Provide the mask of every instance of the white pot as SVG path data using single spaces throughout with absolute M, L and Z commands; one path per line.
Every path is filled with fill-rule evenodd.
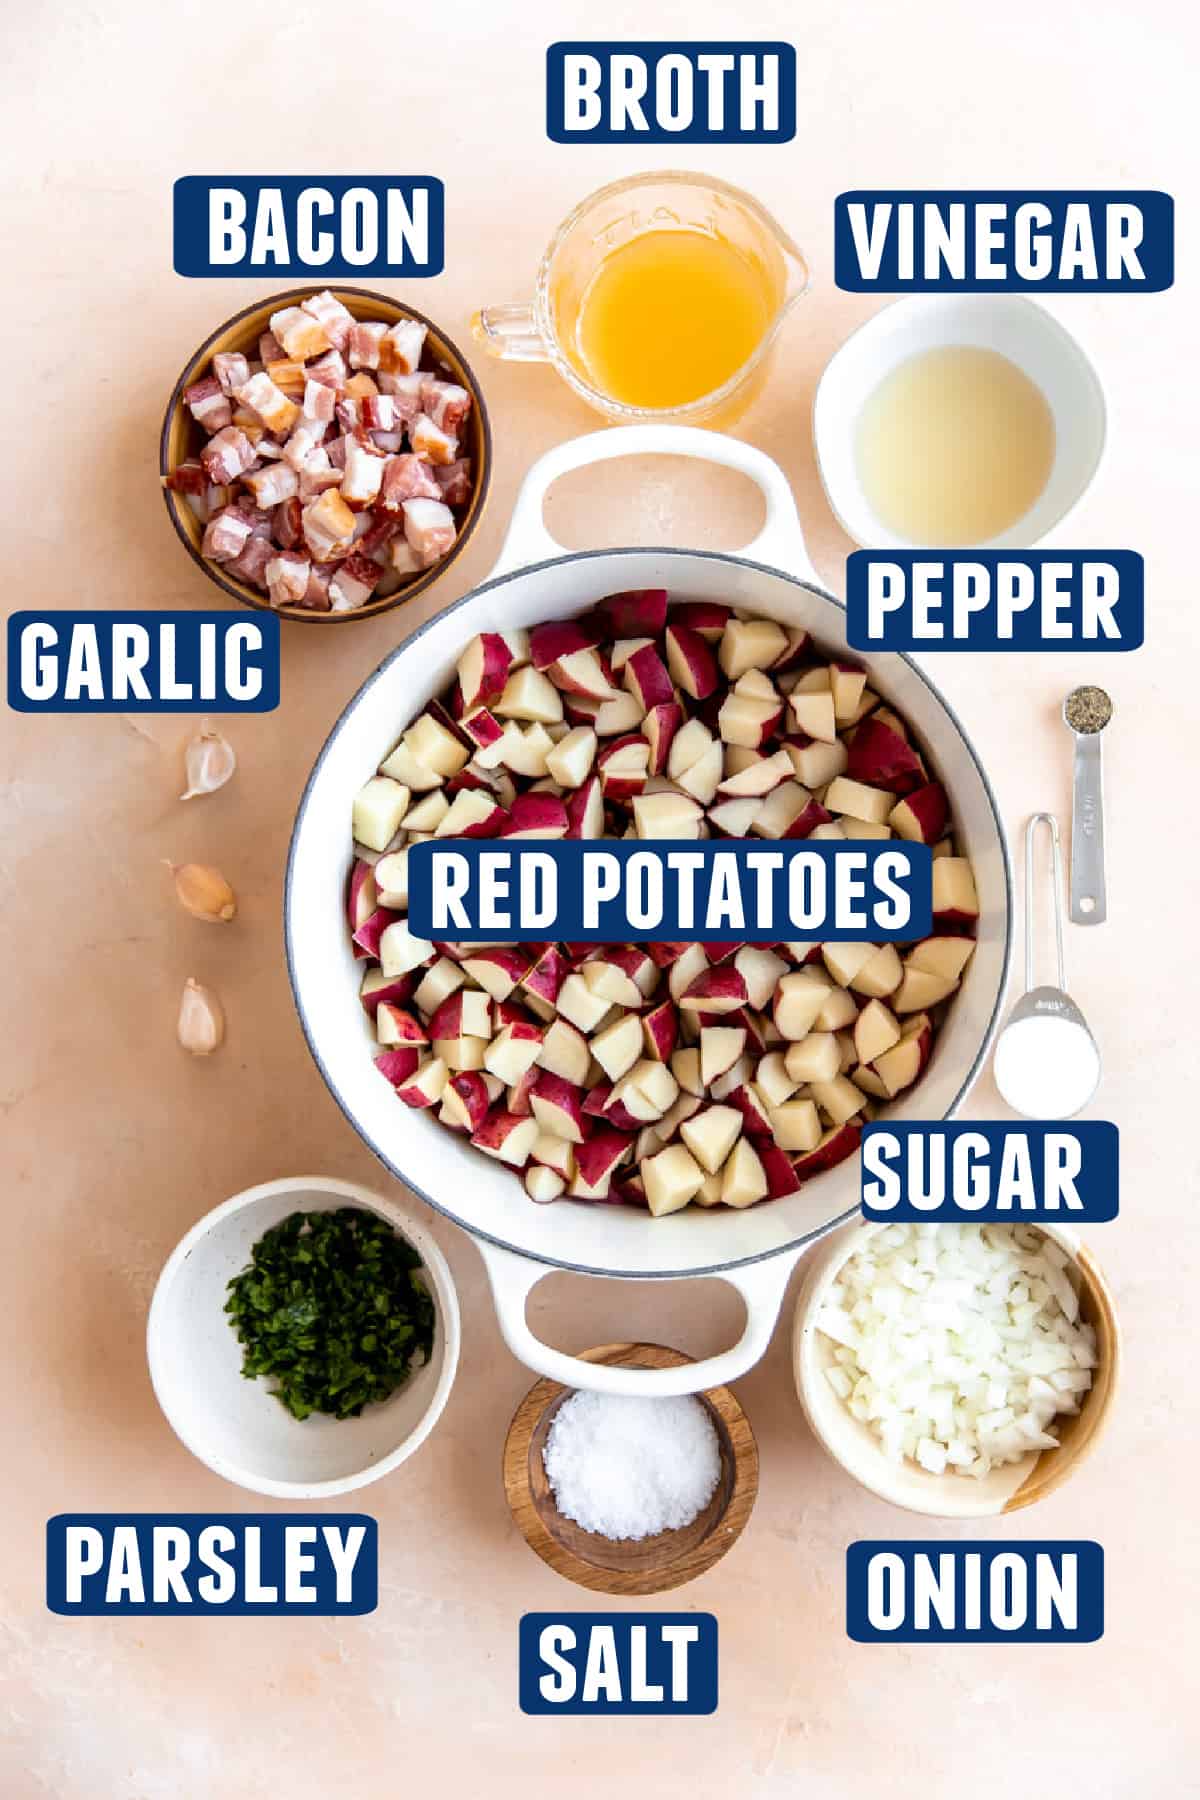
M 350 1122 L 395 1176 L 476 1237 L 488 1269 L 503 1335 L 520 1361 L 569 1386 L 642 1394 L 693 1392 L 736 1379 L 766 1351 L 792 1267 L 805 1247 L 853 1214 L 860 1198 L 858 1158 L 814 1179 L 794 1195 L 744 1211 L 690 1209 L 657 1220 L 634 1208 L 568 1202 L 534 1205 L 514 1176 L 424 1114 L 404 1108 L 372 1065 L 372 1041 L 357 995 L 361 966 L 352 958 L 344 911 L 351 798 L 424 704 L 446 686 L 462 648 L 472 636 L 574 615 L 610 591 L 665 585 L 676 598 L 717 599 L 810 631 L 828 649 L 846 651 L 844 606 L 821 587 L 807 557 L 791 491 L 781 470 L 758 449 L 721 435 L 695 428 L 647 426 L 602 431 L 557 447 L 532 467 L 521 490 L 497 568 L 484 584 L 430 621 L 390 655 L 348 704 L 321 752 L 300 803 L 287 869 L 285 916 L 288 963 L 300 1020 L 322 1074 Z M 865 657 L 871 684 L 911 722 L 951 799 L 957 830 L 973 865 L 982 907 L 978 948 L 919 1087 L 890 1110 L 896 1118 L 940 1118 L 955 1111 L 977 1076 L 993 1040 L 1006 984 L 1011 928 L 1011 886 L 1007 846 L 995 798 L 964 730 L 930 681 L 908 657 Z M 565 554 L 544 529 L 545 492 L 563 473 L 597 461 L 646 453 L 692 456 L 743 472 L 759 485 L 767 505 L 763 533 L 738 556 L 658 547 Z M 742 1293 L 748 1315 L 742 1336 L 730 1351 L 675 1370 L 631 1370 L 584 1363 L 539 1343 L 525 1321 L 525 1299 L 549 1266 L 595 1275 L 650 1279 L 721 1275 Z

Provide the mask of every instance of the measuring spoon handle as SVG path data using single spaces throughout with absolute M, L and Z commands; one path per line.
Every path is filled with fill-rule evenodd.
M 1070 918 L 1074 924 L 1098 925 L 1106 919 L 1106 898 L 1104 848 L 1102 747 L 1099 732 L 1089 736 L 1079 735 L 1075 739 L 1070 883 Z

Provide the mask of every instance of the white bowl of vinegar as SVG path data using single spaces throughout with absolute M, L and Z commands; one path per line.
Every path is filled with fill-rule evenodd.
M 907 298 L 883 309 L 851 336 L 827 364 L 814 398 L 813 429 L 818 467 L 832 508 L 850 537 L 870 548 L 952 547 L 1025 548 L 1037 543 L 1063 521 L 1091 483 L 1103 449 L 1107 421 L 1103 391 L 1092 364 L 1070 333 L 1043 308 L 1018 295 L 969 295 Z

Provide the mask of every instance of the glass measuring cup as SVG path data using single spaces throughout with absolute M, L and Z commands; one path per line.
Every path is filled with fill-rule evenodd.
M 576 394 L 611 419 L 626 424 L 657 422 L 697 424 L 729 420 L 749 405 L 765 375 L 769 355 L 785 316 L 808 289 L 810 272 L 802 253 L 771 215 L 751 196 L 715 178 L 684 172 L 665 172 L 622 179 L 599 190 L 581 202 L 557 230 L 541 261 L 533 302 L 484 307 L 472 318 L 474 337 L 495 356 L 508 360 L 551 363 Z M 735 252 L 761 285 L 765 321 L 754 349 L 721 385 L 682 404 L 648 408 L 627 403 L 598 387 L 579 344 L 579 328 L 590 285 L 616 249 L 658 232 L 703 234 Z

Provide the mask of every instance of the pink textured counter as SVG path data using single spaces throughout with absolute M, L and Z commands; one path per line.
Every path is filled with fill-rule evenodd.
M 761 1446 L 761 1498 L 741 1543 L 679 1599 L 721 1620 L 721 1710 L 689 1723 L 524 1719 L 516 1707 L 516 1630 L 523 1610 L 589 1605 L 533 1558 L 508 1519 L 498 1468 L 506 1422 L 531 1378 L 501 1346 L 475 1248 L 435 1217 L 464 1304 L 464 1360 L 445 1417 L 418 1458 L 361 1498 L 381 1524 L 381 1605 L 363 1621 L 66 1621 L 43 1609 L 43 1524 L 57 1510 L 220 1510 L 257 1504 L 208 1474 L 171 1436 L 144 1370 L 144 1315 L 158 1267 L 188 1225 L 227 1194 L 283 1172 L 318 1171 L 388 1185 L 323 1088 L 293 1015 L 280 943 L 281 875 L 294 805 L 315 753 L 344 700 L 404 632 L 488 573 L 522 474 L 539 451 L 597 423 L 546 370 L 482 365 L 497 449 L 489 511 L 468 552 L 431 596 L 361 628 L 285 631 L 281 711 L 229 725 L 242 768 L 220 796 L 180 806 L 182 719 L 3 719 L 2 812 L 7 1008 L 2 1079 L 7 1246 L 0 1263 L 7 1378 L 0 1630 L 0 1786 L 7 1800 L 251 1800 L 393 1793 L 610 1796 L 649 1779 L 662 1800 L 735 1793 L 841 1800 L 860 1793 L 1007 1800 L 1020 1791 L 1153 1798 L 1185 1792 L 1200 1746 L 1182 1667 L 1194 1657 L 1197 1199 L 1190 1125 L 1195 1064 L 1195 833 L 1196 501 L 1193 252 L 1182 229 L 1178 288 L 1164 296 L 1052 302 L 1090 349 L 1109 391 L 1111 449 L 1073 528 L 1077 542 L 1146 554 L 1148 648 L 1129 658 L 938 659 L 934 672 L 982 752 L 1012 830 L 1041 806 L 1069 817 L 1069 743 L 1057 707 L 1073 682 L 1102 680 L 1117 701 L 1109 741 L 1110 922 L 1068 934 L 1068 976 L 1106 1058 L 1095 1115 L 1116 1119 L 1123 1135 L 1123 1216 L 1091 1235 L 1115 1287 L 1127 1338 L 1127 1377 L 1110 1434 L 1074 1485 L 994 1534 L 1097 1538 L 1108 1552 L 1108 1633 L 1092 1648 L 861 1648 L 843 1632 L 843 1554 L 849 1540 L 926 1531 L 855 1488 L 815 1447 L 792 1394 L 785 1317 L 768 1358 L 738 1387 Z M 576 199 L 605 180 L 657 163 L 707 168 L 756 191 L 812 257 L 814 287 L 789 324 L 773 385 L 738 428 L 786 468 L 823 578 L 840 589 L 845 551 L 815 476 L 807 425 L 812 388 L 829 353 L 876 304 L 832 289 L 832 197 L 850 186 L 1167 186 L 1188 219 L 1184 125 L 1194 116 L 1195 20 L 1164 0 L 1007 7 L 760 4 L 746 20 L 710 3 L 590 6 L 410 8 L 366 0 L 340 15 L 334 56 L 329 6 L 217 8 L 67 1 L 6 20 L 0 112 L 10 151 L 5 554 L 10 606 L 211 605 L 220 599 L 180 550 L 157 494 L 156 443 L 165 395 L 197 342 L 268 284 L 181 280 L 171 272 L 170 183 L 184 172 L 434 173 L 447 184 L 447 274 L 401 290 L 465 347 L 473 305 L 526 297 L 543 242 Z M 543 46 L 557 37 L 719 36 L 735 28 L 799 40 L 800 135 L 784 149 L 632 151 L 550 147 L 543 134 Z M 548 521 L 569 545 L 663 542 L 732 548 L 754 534 L 757 499 L 733 477 L 658 463 L 563 482 Z M 619 1286 L 554 1276 L 533 1297 L 532 1322 L 564 1346 L 646 1337 L 703 1353 L 735 1335 L 736 1304 L 721 1288 Z M 203 927 L 175 909 L 163 859 L 217 862 L 238 888 L 241 915 L 230 930 Z M 175 1048 L 173 1014 L 189 974 L 221 992 L 230 1022 L 222 1055 L 197 1065 Z M 981 1117 L 999 1103 L 985 1080 L 972 1105 Z

